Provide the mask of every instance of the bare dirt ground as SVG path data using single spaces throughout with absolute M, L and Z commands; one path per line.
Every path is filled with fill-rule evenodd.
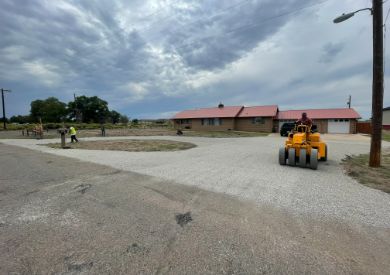
M 120 151 L 141 152 L 164 151 L 174 151 L 190 149 L 196 147 L 194 143 L 165 140 L 137 140 L 127 139 L 125 140 L 109 140 L 91 141 L 85 142 L 83 141 L 75 143 L 68 143 L 67 145 L 69 149 L 77 149 L 100 150 L 109 150 Z M 47 145 L 50 147 L 55 148 L 61 149 L 61 143 L 52 143 Z
M 381 167 L 377 168 L 372 168 L 368 166 L 369 158 L 369 154 L 364 154 L 348 156 L 343 160 L 343 164 L 347 174 L 355 179 L 364 185 L 390 193 L 390 149 L 383 149 L 382 156 Z
M 0 261 L 0 274 L 387 274 L 390 269 L 390 232 L 386 229 L 361 225 L 357 227 L 335 220 L 323 220 L 313 219 L 303 214 L 294 215 L 266 205 L 258 205 L 222 194 L 207 191 L 194 187 L 180 185 L 173 182 L 90 163 L 7 145 L 0 144 Z
M 171 128 L 124 128 L 122 129 L 106 129 L 106 137 L 129 136 L 177 136 L 177 131 Z M 249 137 L 264 136 L 269 134 L 267 133 L 252 132 L 232 131 L 199 131 L 183 130 L 183 136 L 206 137 L 220 138 L 239 137 Z M 37 139 L 38 137 L 33 134 L 28 135 L 22 135 L 22 131 L 0 131 L 0 139 L 22 139 L 26 138 L 31 139 Z M 77 131 L 77 136 L 81 138 L 86 137 L 101 137 L 102 135 L 100 129 L 83 129 Z M 56 130 L 50 130 L 44 132 L 43 138 L 46 139 L 59 138 L 59 135 Z
M 135 129 L 129 128 L 124 129 L 106 129 L 106 136 L 167 136 L 172 136 L 176 135 L 176 131 L 168 128 L 133 128 Z M 28 135 L 22 135 L 22 131 L 0 131 L 0 139 L 17 138 L 29 138 L 34 139 L 39 138 L 33 134 Z M 101 129 L 84 129 L 77 131 L 77 136 L 82 138 L 83 137 L 97 137 L 101 136 Z M 44 132 L 43 139 L 59 138 L 59 135 L 56 130 L 50 130 Z

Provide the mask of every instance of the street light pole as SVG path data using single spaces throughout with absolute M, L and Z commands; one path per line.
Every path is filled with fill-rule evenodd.
M 373 72 L 372 95 L 372 130 L 370 154 L 369 165 L 372 167 L 379 167 L 381 162 L 381 149 L 382 129 L 383 107 L 383 96 L 384 92 L 383 83 L 383 4 L 382 0 L 373 0 L 372 14 L 373 16 Z
M 10 92 L 10 90 L 8 90 L 1 88 L 2 102 L 3 118 L 3 128 L 5 131 L 6 127 L 6 123 L 5 108 L 4 93 L 5 92 Z
M 372 126 L 370 151 L 369 166 L 374 167 L 379 167 L 381 163 L 381 149 L 382 129 L 383 107 L 383 98 L 384 90 L 383 86 L 384 82 L 383 77 L 383 24 L 383 4 L 382 0 L 372 0 L 372 8 L 361 9 L 351 13 L 343 14 L 332 21 L 335 23 L 340 23 L 352 17 L 356 13 L 365 10 L 370 10 L 373 17 L 373 68 L 372 91 L 372 120 L 371 124 Z

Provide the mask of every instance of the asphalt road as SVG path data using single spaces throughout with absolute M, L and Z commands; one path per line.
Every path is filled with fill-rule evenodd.
M 0 144 L 0 274 L 7 274 L 226 274 L 386 274 L 390 269 L 390 233 L 388 229 L 361 224 L 357 226 L 336 219 L 328 220 L 315 219 L 303 214 L 293 215 L 277 207 L 267 206 L 190 186 L 180 185 L 168 180 L 115 169 L 105 166 L 12 146 Z

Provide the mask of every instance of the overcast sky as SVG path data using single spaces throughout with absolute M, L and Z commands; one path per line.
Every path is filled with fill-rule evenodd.
M 12 93 L 6 95 L 7 117 L 17 114 L 28 114 L 32 100 L 54 96 L 65 102 L 72 100 L 74 94 L 91 96 L 96 95 L 109 102 L 109 107 L 134 118 L 156 118 L 169 117 L 176 112 L 184 109 L 215 106 L 221 101 L 226 105 L 257 105 L 278 104 L 280 109 L 315 108 L 335 108 L 346 107 L 348 96 L 352 94 L 352 105 L 365 119 L 371 115 L 372 53 L 372 22 L 369 12 L 362 12 L 340 24 L 333 24 L 332 20 L 341 13 L 371 6 L 370 0 L 132 0 L 125 1 L 114 0 L 0 0 L 0 87 L 12 89 Z M 385 86 L 385 107 L 390 105 L 390 96 Z M 384 17 L 390 6 L 390 1 L 384 4 Z M 389 68 L 385 74 L 385 81 L 389 83 Z

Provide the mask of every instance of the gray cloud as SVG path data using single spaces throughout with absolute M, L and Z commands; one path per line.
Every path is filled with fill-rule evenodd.
M 370 78 L 369 57 L 356 62 L 357 52 L 368 51 L 370 44 L 358 43 L 357 38 L 366 41 L 365 36 L 369 30 L 366 21 L 354 28 L 347 24 L 333 30 L 330 15 L 349 9 L 350 3 L 329 0 L 323 5 L 314 0 L 250 0 L 246 1 L 180 0 L 150 1 L 140 0 L 124 1 L 94 0 L 88 1 L 66 0 L 56 1 L 2 0 L 0 4 L 0 84 L 15 91 L 7 96 L 9 114 L 28 113 L 30 100 L 54 95 L 64 101 L 72 100 L 73 92 L 97 95 L 109 101 L 113 108 L 133 116 L 156 113 L 160 114 L 179 109 L 214 105 L 220 101 L 230 104 L 297 104 L 299 95 L 309 95 L 309 87 L 321 93 L 328 84 L 341 82 L 340 90 L 349 91 L 356 88 L 354 83 L 346 81 L 357 75 Z M 356 39 L 355 52 L 349 44 L 325 42 L 338 41 L 349 35 Z M 328 92 L 329 100 L 317 103 L 326 107 L 334 102 Z M 343 55 L 342 63 L 338 57 L 342 51 Z
M 240 1 L 241 5 L 235 5 L 230 2 L 217 1 L 214 5 L 206 6 L 208 9 L 200 9 L 193 12 L 189 15 L 175 18 L 168 24 L 176 26 L 172 30 L 166 31 L 163 29 L 165 36 L 165 48 L 167 52 L 175 51 L 182 57 L 185 64 L 196 69 L 209 70 L 221 68 L 243 56 L 260 42 L 265 40 L 280 29 L 290 18 L 288 13 L 299 8 L 308 6 L 315 1 L 305 1 L 305 4 L 297 0 L 286 1 L 280 0 L 266 0 L 264 1 Z
M 322 49 L 322 54 L 320 58 L 319 57 L 319 62 L 324 63 L 329 63 L 333 61 L 339 53 L 343 50 L 344 46 L 342 43 L 334 43 L 330 42 L 326 44 L 325 44 Z

